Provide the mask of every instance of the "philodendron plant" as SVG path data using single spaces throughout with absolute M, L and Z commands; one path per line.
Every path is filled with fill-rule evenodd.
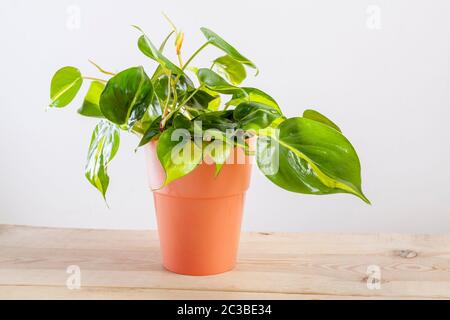
M 164 186 L 190 173 L 206 158 L 215 162 L 216 174 L 220 174 L 220 170 L 235 147 L 242 148 L 249 154 L 254 154 L 259 167 L 269 180 L 286 190 L 307 194 L 317 194 L 350 193 L 369 203 L 361 189 L 360 163 L 355 150 L 336 124 L 317 111 L 307 109 L 302 116 L 287 118 L 273 98 L 258 88 L 240 86 L 246 77 L 246 67 L 258 71 L 257 66 L 216 33 L 206 28 L 200 28 L 206 40 L 184 63 L 181 52 L 184 34 L 172 25 L 173 29 L 159 46 L 155 46 L 139 27 L 135 27 L 140 33 L 137 43 L 138 49 L 156 65 L 152 74 L 148 74 L 142 66 L 132 67 L 117 73 L 106 71 L 94 63 L 92 64 L 109 79 L 102 79 L 85 76 L 75 67 L 64 67 L 57 71 L 51 82 L 51 107 L 62 108 L 69 104 L 77 94 L 84 81 L 89 81 L 90 85 L 83 103 L 77 112 L 81 115 L 100 119 L 93 132 L 89 148 L 85 174 L 90 183 L 105 196 L 109 183 L 107 168 L 118 151 L 121 131 L 131 132 L 139 136 L 140 140 L 137 146 L 141 147 L 152 141 L 156 141 L 156 153 L 166 175 Z M 194 58 L 204 49 L 211 46 L 219 49 L 224 53 L 207 68 L 197 68 L 192 65 Z M 173 62 L 164 55 L 165 46 L 173 35 L 175 39 L 175 51 L 178 62 Z M 180 143 L 184 150 L 194 151 L 193 156 L 183 157 L 183 161 L 177 161 L 177 156 L 181 157 Z M 256 148 L 250 146 L 248 137 L 256 137 Z M 182 134 L 174 134 L 181 130 Z

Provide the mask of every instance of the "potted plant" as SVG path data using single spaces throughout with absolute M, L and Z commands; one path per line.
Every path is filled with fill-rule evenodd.
M 224 272 L 234 268 L 239 238 L 244 198 L 250 179 L 251 160 L 255 159 L 258 166 L 270 181 L 289 191 L 317 195 L 339 193 L 350 193 L 369 203 L 361 190 L 360 163 L 355 150 L 336 124 L 317 111 L 307 110 L 299 117 L 287 118 L 273 98 L 259 89 L 240 85 L 246 77 L 246 66 L 258 72 L 257 67 L 220 36 L 206 28 L 200 28 L 207 41 L 184 62 L 181 53 L 184 34 L 172 25 L 173 29 L 159 46 L 155 46 L 141 29 L 136 27 L 140 34 L 137 43 L 139 50 L 156 64 L 150 76 L 141 66 L 129 68 L 118 73 L 107 71 L 93 63 L 96 68 L 108 78 L 104 79 L 85 76 L 75 67 L 64 67 L 57 71 L 51 81 L 51 108 L 62 108 L 69 104 L 77 94 L 84 81 L 91 81 L 82 105 L 77 111 L 81 115 L 100 119 L 92 134 L 85 170 L 86 179 L 105 197 L 109 183 L 108 166 L 118 150 L 121 130 L 139 136 L 137 147 L 145 148 L 148 163 L 149 181 L 154 196 L 164 267 L 180 274 L 204 275 Z M 224 52 L 207 68 L 195 68 L 192 64 L 195 57 L 208 46 L 214 46 Z M 172 35 L 175 39 L 176 63 L 168 59 L 163 51 Z

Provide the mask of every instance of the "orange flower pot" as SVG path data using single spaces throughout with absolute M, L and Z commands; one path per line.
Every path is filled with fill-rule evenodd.
M 215 177 L 215 164 L 201 163 L 193 172 L 173 182 L 161 189 L 153 192 L 161 248 L 164 267 L 172 272 L 189 275 L 208 275 L 221 273 L 233 269 L 235 265 L 240 233 L 241 221 L 244 204 L 245 193 L 249 186 L 251 173 L 250 157 L 244 155 L 242 149 L 238 148 L 234 150 L 236 158 L 245 159 L 245 164 L 224 164 L 219 175 Z M 156 189 L 161 186 L 166 176 L 156 154 L 156 142 L 151 142 L 146 147 L 149 181 L 152 190 Z

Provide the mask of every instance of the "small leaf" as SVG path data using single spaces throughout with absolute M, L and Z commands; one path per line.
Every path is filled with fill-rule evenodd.
M 192 126 L 192 124 L 190 120 L 182 114 L 178 112 L 173 118 L 173 122 L 172 124 L 174 128 L 179 129 L 190 129 Z
M 225 132 L 228 130 L 233 130 L 237 128 L 237 125 L 233 119 L 233 110 L 229 110 L 225 111 L 214 111 L 208 112 L 201 114 L 194 119 L 195 124 L 202 125 L 202 130 L 215 129 Z
M 63 107 L 69 104 L 74 98 L 78 92 L 81 87 L 83 80 L 82 76 L 80 72 L 77 68 L 68 66 L 60 69 L 56 72 L 51 81 L 50 96 L 51 100 L 50 107 Z
M 328 126 L 313 120 L 299 117 L 285 120 L 278 128 L 269 130 L 267 134 L 258 136 L 257 149 L 257 159 L 258 165 L 265 175 L 274 183 L 287 190 L 300 193 L 316 194 L 350 193 L 357 196 L 366 202 L 370 203 L 361 190 L 360 162 L 352 145 L 340 132 Z
M 246 87 L 241 87 L 241 91 L 237 91 L 233 94 L 232 99 L 225 104 L 236 106 L 243 102 L 255 102 L 262 103 L 273 108 L 277 110 L 281 113 L 281 109 L 277 103 L 273 98 L 263 91 L 256 88 Z
M 143 54 L 159 63 L 160 65 L 169 70 L 174 74 L 178 75 L 179 74 L 183 74 L 183 71 L 162 54 L 162 52 L 156 48 L 150 40 L 145 34 L 141 28 L 134 26 L 137 29 L 142 33 L 138 40 L 138 47 Z
M 239 62 L 228 55 L 225 55 L 214 60 L 213 64 L 216 71 L 224 76 L 234 85 L 238 85 L 243 82 L 246 77 L 246 71 L 242 63 Z
M 160 133 L 160 128 L 161 116 L 159 116 L 155 119 L 154 119 L 144 134 L 138 146 L 138 148 L 146 144 L 157 137 L 161 132 Z
M 186 105 L 195 108 L 199 108 L 208 109 L 214 111 L 218 110 L 220 103 L 220 95 L 215 92 L 205 88 L 197 91 L 187 102 Z M 187 96 L 192 95 L 193 91 L 187 93 Z
M 202 68 L 198 70 L 197 75 L 200 83 L 204 85 L 209 89 L 216 92 L 227 94 L 231 94 L 242 91 L 241 89 L 228 83 L 228 82 L 216 73 L 210 70 L 211 69 Z
M 237 61 L 252 68 L 256 69 L 258 74 L 258 70 L 255 64 L 241 54 L 232 46 L 222 38 L 214 32 L 212 30 L 202 27 L 201 30 L 204 35 L 208 41 L 210 43 L 223 51 L 231 57 Z
M 276 110 L 269 106 L 260 103 L 254 102 L 243 102 L 235 109 L 233 115 L 235 120 L 239 122 L 239 126 L 244 130 L 255 130 L 264 129 L 271 125 L 275 120 L 280 118 L 283 116 Z
M 106 86 L 101 82 L 97 81 L 93 81 L 90 86 L 83 103 L 81 107 L 78 109 L 78 113 L 85 116 L 92 117 L 104 118 L 99 105 L 101 94 Z
M 329 126 L 335 129 L 340 132 L 341 132 L 340 128 L 332 121 L 325 116 L 318 112 L 314 110 L 308 109 L 309 110 L 305 110 L 303 114 L 303 117 L 306 118 L 320 122 Z
M 86 166 L 85 169 L 85 176 L 92 185 L 100 191 L 104 199 L 106 200 L 106 193 L 109 183 L 109 177 L 107 173 L 108 166 L 110 162 L 114 157 L 119 147 L 120 141 L 120 132 L 118 126 L 102 119 L 99 124 L 95 128 L 93 132 L 89 148 Z
M 228 139 L 225 133 L 214 129 L 209 129 L 204 132 L 203 139 L 210 142 L 205 143 L 203 150 L 203 158 L 206 163 L 213 161 L 215 164 L 215 176 L 217 176 L 221 170 L 226 161 L 230 155 L 231 151 L 233 148 L 233 142 Z
M 119 125 L 126 125 L 131 128 L 136 121 L 142 118 L 152 100 L 153 94 L 153 87 L 151 81 L 145 73 L 142 67 L 134 67 L 125 70 L 119 73 L 108 81 L 100 99 L 100 108 L 103 115 L 110 121 Z
M 157 144 L 157 155 L 164 170 L 166 175 L 165 180 L 161 188 L 167 185 L 173 181 L 186 175 L 195 169 L 200 162 L 202 157 L 202 151 L 191 139 L 190 134 L 187 130 L 181 129 L 169 128 L 163 132 L 160 137 Z

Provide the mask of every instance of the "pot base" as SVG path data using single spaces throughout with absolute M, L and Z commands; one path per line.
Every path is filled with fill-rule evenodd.
M 225 197 L 200 199 L 196 198 L 186 198 L 174 197 L 155 192 L 154 197 L 157 215 L 157 219 L 164 266 L 168 270 L 179 274 L 192 275 L 209 275 L 223 273 L 233 269 L 236 263 L 236 255 L 239 241 L 241 221 L 244 201 L 245 193 Z

